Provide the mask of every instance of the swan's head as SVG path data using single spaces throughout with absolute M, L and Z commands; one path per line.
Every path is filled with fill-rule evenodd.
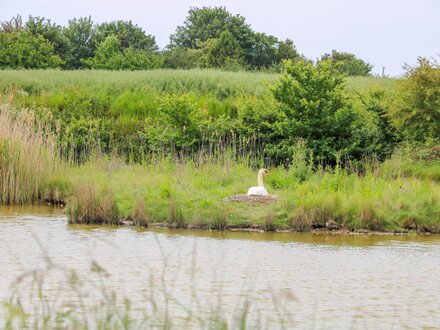
M 267 174 L 268 172 L 268 170 L 264 168 L 262 169 L 260 169 L 259 172 L 261 174 Z

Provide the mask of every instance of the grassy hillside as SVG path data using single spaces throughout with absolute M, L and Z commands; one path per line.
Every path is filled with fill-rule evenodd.
M 55 93 L 59 91 L 73 89 L 86 89 L 99 92 L 102 88 L 120 92 L 126 90 L 153 90 L 159 92 L 175 92 L 180 93 L 193 92 L 202 94 L 207 93 L 212 93 L 220 96 L 222 92 L 226 95 L 241 93 L 247 93 L 254 94 L 267 93 L 267 85 L 273 85 L 277 80 L 280 74 L 272 74 L 257 72 L 228 72 L 216 70 L 201 69 L 183 70 L 164 70 L 136 71 L 115 71 L 83 70 L 71 71 L 49 70 L 1 70 L 0 87 L 4 90 L 12 85 L 20 88 L 29 93 L 48 92 Z M 358 91 L 364 91 L 370 88 L 392 89 L 396 79 L 372 77 L 348 77 L 348 87 Z
M 56 128 L 63 149 L 62 154 L 76 161 L 86 160 L 88 151 L 92 149 L 107 153 L 115 152 L 125 159 L 138 161 L 153 153 L 189 155 L 203 151 L 212 154 L 216 148 L 219 153 L 226 148 L 234 149 L 239 154 L 259 154 L 268 137 L 266 123 L 277 118 L 277 104 L 270 89 L 280 77 L 276 74 L 241 72 L 227 72 L 212 70 L 159 70 L 130 72 L 100 71 L 68 71 L 46 70 L 16 71 L 7 70 L 0 73 L 0 93 L 4 103 L 11 103 L 18 108 L 34 108 L 38 116 L 50 121 Z M 357 101 L 359 93 L 364 93 L 371 88 L 392 90 L 395 81 L 391 79 L 358 77 L 347 80 L 348 93 L 354 98 L 353 104 L 362 112 L 362 105 Z M 372 121 L 368 114 L 362 114 L 362 120 Z

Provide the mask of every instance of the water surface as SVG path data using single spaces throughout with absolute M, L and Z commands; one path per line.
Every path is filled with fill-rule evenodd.
M 134 306 L 147 305 L 146 298 L 155 295 L 161 311 L 164 307 L 163 289 L 174 300 L 168 304 L 171 318 L 179 321 L 189 309 L 201 317 L 212 315 L 213 310 L 221 309 L 221 313 L 233 318 L 248 302 L 251 314 L 267 327 L 282 324 L 286 327 L 310 328 L 349 327 L 361 328 L 440 327 L 440 236 L 344 235 L 325 235 L 282 233 L 199 232 L 168 230 L 148 230 L 68 225 L 65 216 L 60 210 L 42 207 L 4 208 L 0 209 L 0 301 L 6 300 L 12 292 L 29 290 L 25 284 L 12 285 L 18 276 L 31 269 L 43 269 L 48 262 L 76 271 L 79 277 L 86 277 L 97 264 L 105 270 L 105 287 L 121 296 L 130 298 Z M 58 297 L 63 281 L 60 275 L 54 275 L 47 281 L 45 289 Z

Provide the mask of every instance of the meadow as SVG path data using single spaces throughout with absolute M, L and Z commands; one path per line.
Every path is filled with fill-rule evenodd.
M 275 102 L 270 92 L 271 85 L 278 79 L 278 75 L 246 72 L 235 73 L 210 70 L 129 72 L 85 71 L 2 71 L 0 82 L 3 103 L 0 120 L 2 148 L 2 203 L 67 202 L 66 210 L 71 223 L 120 224 L 124 220 L 139 226 L 166 226 L 176 228 L 208 229 L 247 228 L 263 230 L 351 230 L 440 232 L 440 166 L 436 161 L 411 159 L 411 153 L 403 148 L 383 163 L 370 156 L 356 162 L 327 166 L 315 163 L 307 148 L 299 141 L 295 147 L 295 156 L 288 164 L 278 164 L 263 156 L 264 145 L 257 136 L 258 116 L 274 110 Z M 279 196 L 274 203 L 243 203 L 224 200 L 228 197 L 246 193 L 247 188 L 256 184 L 256 169 L 269 166 L 265 184 L 270 193 Z M 348 78 L 347 88 L 353 96 L 379 89 L 392 93 L 395 79 L 363 78 Z

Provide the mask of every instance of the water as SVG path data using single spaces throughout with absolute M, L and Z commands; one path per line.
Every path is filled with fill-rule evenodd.
M 4 301 L 14 292 L 27 293 L 28 283 L 12 285 L 18 276 L 31 269 L 44 269 L 50 263 L 59 266 L 44 284 L 49 297 L 59 297 L 65 269 L 74 269 L 80 279 L 89 275 L 95 262 L 109 274 L 101 283 L 107 290 L 116 292 L 120 297 L 128 297 L 135 307 L 148 306 L 147 300 L 154 296 L 159 312 L 163 312 L 167 301 L 171 318 L 179 322 L 191 309 L 199 318 L 207 317 L 218 310 L 233 321 L 248 301 L 251 314 L 267 327 L 282 324 L 288 328 L 328 328 L 332 327 L 363 328 L 440 327 L 440 236 L 389 236 L 322 235 L 281 233 L 274 234 L 256 233 L 220 233 L 158 230 L 152 231 L 129 228 L 84 227 L 68 225 L 65 217 L 59 210 L 39 207 L 29 208 L 0 208 L 0 301 Z M 85 298 L 91 300 L 97 297 L 96 291 Z M 163 294 L 163 290 L 173 299 L 167 300 Z M 73 294 L 61 290 L 67 296 Z

